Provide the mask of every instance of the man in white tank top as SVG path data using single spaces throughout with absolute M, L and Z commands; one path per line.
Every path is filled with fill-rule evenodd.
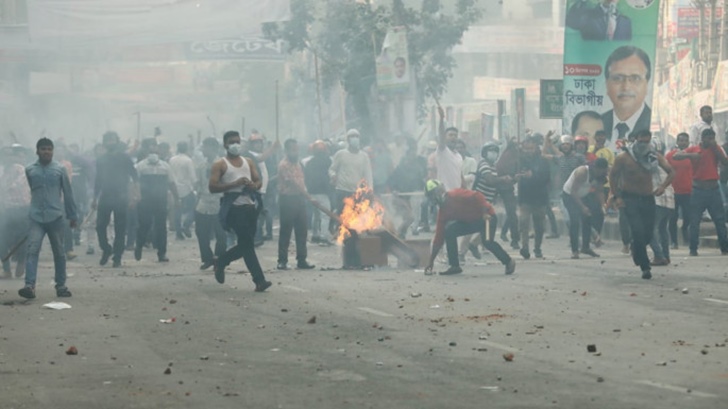
M 226 251 L 215 263 L 215 278 L 220 284 L 224 283 L 225 275 L 225 267 L 239 258 L 243 258 L 256 286 L 255 291 L 260 292 L 264 291 L 271 286 L 272 282 L 266 281 L 255 251 L 254 242 L 254 236 L 256 231 L 258 213 L 254 196 L 261 186 L 261 179 L 252 160 L 240 156 L 242 151 L 240 134 L 236 131 L 227 131 L 223 137 L 223 141 L 227 154 L 213 164 L 208 188 L 211 193 L 224 193 L 220 210 L 224 227 L 235 232 L 237 237 L 237 245 Z
M 571 174 L 564 185 L 562 195 L 562 199 L 569 215 L 569 231 L 572 259 L 579 259 L 579 252 L 594 257 L 600 256 L 590 248 L 591 233 L 593 224 L 599 231 L 603 220 L 602 206 L 603 200 L 603 192 L 601 188 L 606 180 L 609 165 L 606 159 L 598 158 L 593 164 L 577 167 Z M 581 226 L 582 244 L 580 251 L 579 244 L 579 232 Z

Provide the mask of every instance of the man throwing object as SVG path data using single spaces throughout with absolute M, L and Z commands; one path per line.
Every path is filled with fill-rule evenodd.
M 439 206 L 435 234 L 433 239 L 430 259 L 425 271 L 426 275 L 432 274 L 434 261 L 443 245 L 446 244 L 449 265 L 449 269 L 439 275 L 453 275 L 462 273 L 462 269 L 459 264 L 457 241 L 457 237 L 478 233 L 484 233 L 486 222 L 496 211 L 480 192 L 458 188 L 446 191 L 444 186 L 439 180 L 427 180 L 425 192 L 428 199 Z M 489 227 L 488 236 L 480 235 L 483 246 L 493 254 L 500 262 L 506 266 L 505 274 L 509 275 L 515 272 L 515 262 L 494 239 L 496 227 L 493 223 Z

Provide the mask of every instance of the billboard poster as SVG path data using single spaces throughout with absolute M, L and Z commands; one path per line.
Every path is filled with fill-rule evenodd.
M 606 131 L 608 140 L 607 145 L 615 148 L 618 139 L 626 139 L 634 132 L 645 129 L 649 130 L 651 121 L 652 90 L 659 9 L 659 0 L 567 0 L 564 56 L 564 103 L 563 126 L 565 133 L 578 134 L 590 137 L 600 128 Z
M 380 93 L 402 93 L 409 90 L 410 82 L 410 72 L 408 51 L 407 34 L 404 28 L 393 28 L 388 31 L 382 46 L 381 54 L 377 57 L 376 64 L 377 85 Z
M 563 117 L 563 80 L 544 80 L 542 79 L 540 83 L 540 119 L 559 119 Z

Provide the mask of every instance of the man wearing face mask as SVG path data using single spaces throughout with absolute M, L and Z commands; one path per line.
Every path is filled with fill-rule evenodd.
M 96 229 L 99 245 L 102 251 L 100 265 L 106 265 L 109 259 L 113 254 L 113 268 L 121 267 L 121 260 L 125 247 L 125 242 L 127 222 L 127 214 L 129 207 L 134 205 L 138 195 L 138 176 L 132 160 L 126 152 L 116 132 L 110 131 L 103 134 L 103 146 L 106 152 L 96 160 L 96 175 L 94 189 L 94 198 L 92 204 L 92 208 L 97 210 Z M 113 247 L 108 243 L 107 229 L 113 213 L 114 221 L 114 240 Z M 131 198 L 129 186 L 131 180 L 135 183 Z
M 228 154 L 215 162 L 212 168 L 208 188 L 211 193 L 224 193 L 219 212 L 220 220 L 226 230 L 233 230 L 237 237 L 237 244 L 224 253 L 215 263 L 215 278 L 221 285 L 225 281 L 225 268 L 232 262 L 238 259 L 243 258 L 256 286 L 255 292 L 263 292 L 273 284 L 266 280 L 255 251 L 254 242 L 254 236 L 257 226 L 256 194 L 261 185 L 261 181 L 253 160 L 241 157 L 242 150 L 240 135 L 235 131 L 227 131 L 223 137 L 223 143 Z
M 168 190 L 172 195 L 174 199 L 175 210 L 179 210 L 179 197 L 170 165 L 159 157 L 158 145 L 151 140 L 147 142 L 149 147 L 149 156 L 137 163 L 136 168 L 139 175 L 140 197 L 138 208 L 139 225 L 137 232 L 137 237 L 134 255 L 137 261 L 141 260 L 143 247 L 147 241 L 147 237 L 153 225 L 153 241 L 157 250 L 157 257 L 159 262 L 166 262 L 170 260 L 166 257 L 167 243 Z
M 432 274 L 435 259 L 444 244 L 446 243 L 449 269 L 439 275 L 453 275 L 463 273 L 459 263 L 457 238 L 466 235 L 485 232 L 486 225 L 489 225 L 488 238 L 484 234 L 480 234 L 482 245 L 489 251 L 506 267 L 505 274 L 509 275 L 515 272 L 516 263 L 505 251 L 500 245 L 493 240 L 496 227 L 494 223 L 486 222 L 495 215 L 495 210 L 482 194 L 475 191 L 459 188 L 446 191 L 444 185 L 436 180 L 428 180 L 426 183 L 425 192 L 428 199 L 436 203 L 439 207 L 435 234 L 433 238 L 430 260 L 424 274 Z
M 654 228 L 656 207 L 655 196 L 661 196 L 674 177 L 674 171 L 665 158 L 654 151 L 651 142 L 651 135 L 649 131 L 643 130 L 635 133 L 636 141 L 618 155 L 609 175 L 610 190 L 618 207 L 623 207 L 630 226 L 632 238 L 631 251 L 634 263 L 641 268 L 643 279 L 651 279 L 651 264 L 647 254 L 646 247 L 652 239 Z M 652 175 L 658 166 L 664 170 L 667 175 L 659 186 L 653 186 Z
M 699 233 L 700 225 L 703 212 L 707 210 L 715 226 L 722 255 L 728 255 L 728 241 L 722 200 L 718 185 L 719 181 L 718 165 L 728 165 L 728 159 L 725 152 L 716 142 L 714 130 L 709 128 L 702 131 L 700 145 L 690 147 L 674 154 L 673 159 L 677 160 L 690 159 L 693 166 L 693 187 L 690 200 L 690 221 L 689 225 L 690 245 L 690 256 L 698 256 Z
M 342 212 L 345 198 L 353 195 L 362 180 L 366 181 L 369 188 L 373 188 L 373 181 L 371 163 L 368 155 L 360 150 L 360 136 L 359 131 L 355 129 L 351 129 L 347 133 L 348 148 L 338 151 L 333 158 L 329 173 L 332 183 L 335 187 L 335 199 L 338 213 Z
M 308 228 L 306 198 L 310 197 L 305 186 L 303 169 L 299 160 L 299 147 L 297 141 L 293 139 L 287 139 L 284 144 L 284 148 L 286 156 L 280 163 L 278 167 L 278 180 L 280 215 L 280 232 L 278 246 L 278 270 L 287 270 L 288 255 L 291 233 L 295 231 L 297 269 L 312 269 L 316 266 L 307 263 L 307 232 Z

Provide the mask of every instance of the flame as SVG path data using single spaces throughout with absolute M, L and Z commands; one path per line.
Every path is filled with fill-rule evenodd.
M 340 245 L 347 238 L 351 236 L 350 229 L 360 233 L 379 228 L 383 225 L 384 207 L 374 197 L 372 190 L 363 179 L 353 195 L 344 199 L 344 207 L 340 216 L 341 224 L 337 241 Z

